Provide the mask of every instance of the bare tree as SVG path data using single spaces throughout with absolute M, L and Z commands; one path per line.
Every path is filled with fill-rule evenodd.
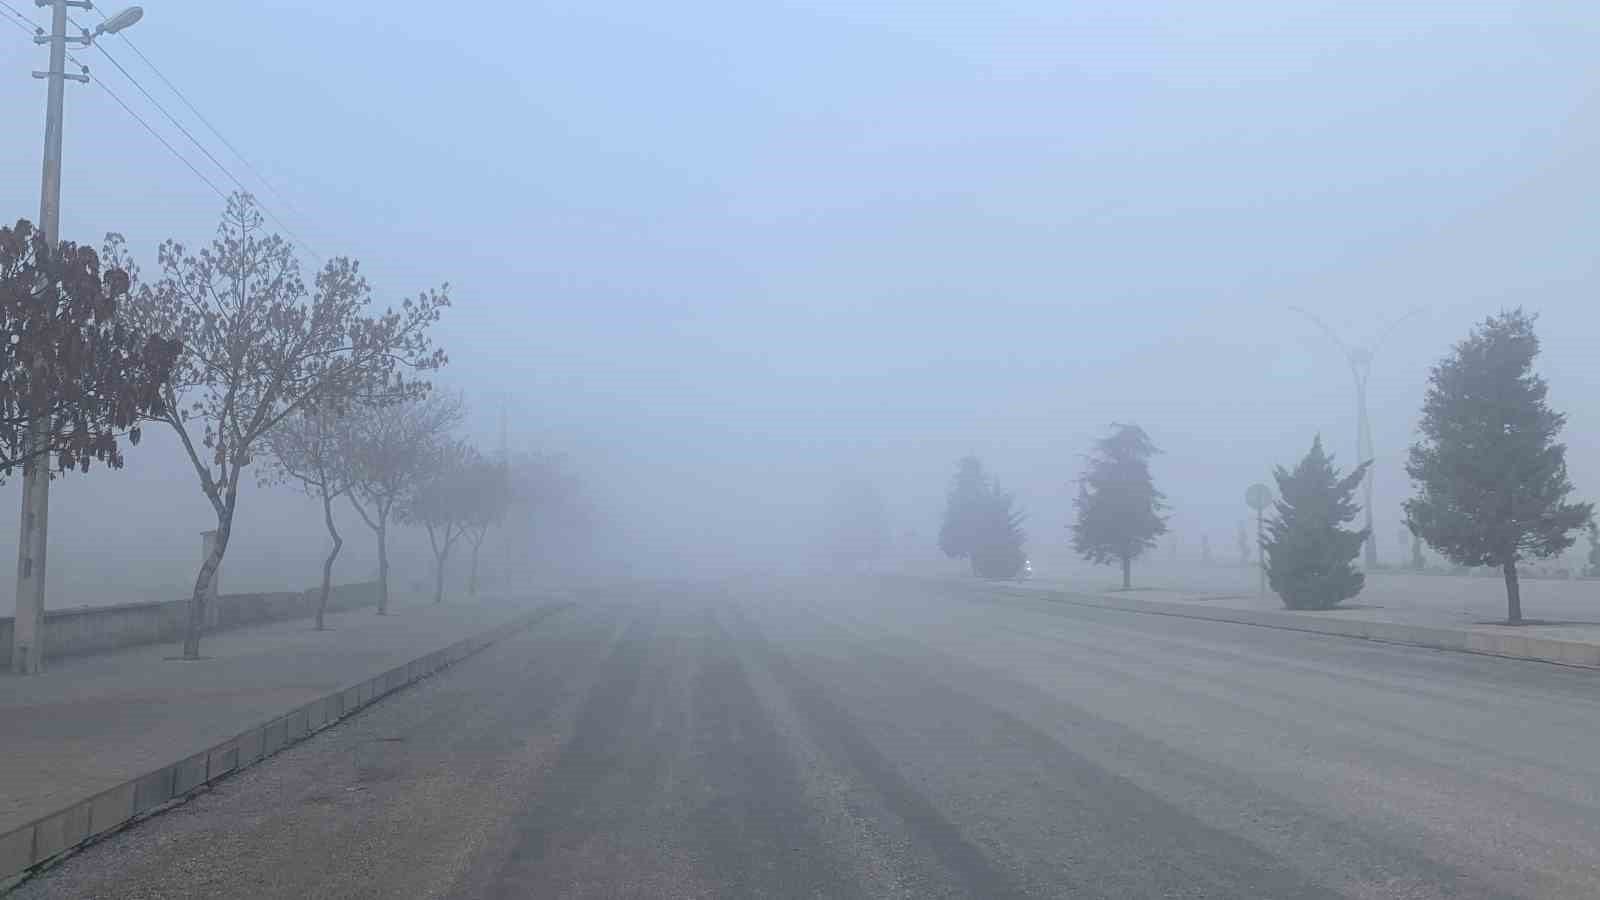
M 263 482 L 269 485 L 297 481 L 307 494 L 321 500 L 325 524 L 331 540 L 330 551 L 324 562 L 320 594 L 315 620 L 316 630 L 324 630 L 326 610 L 331 589 L 332 568 L 344 544 L 333 515 L 333 501 L 350 490 L 349 467 L 343 463 L 339 441 L 341 424 L 337 414 L 329 411 L 306 408 L 280 423 L 265 435 L 264 447 L 271 457 Z
M 435 391 L 423 397 L 392 405 L 361 408 L 341 422 L 340 439 L 341 457 L 348 468 L 349 502 L 377 538 L 379 563 L 379 615 L 388 613 L 390 596 L 387 536 L 393 514 L 407 502 L 436 462 L 435 455 L 440 442 L 462 421 L 466 409 L 459 395 Z
M 464 533 L 472 549 L 468 594 L 477 597 L 480 549 L 490 529 L 503 522 L 511 502 L 509 474 L 505 465 L 480 458 L 472 463 L 464 474 L 462 486 L 465 491 L 464 502 Z
M 580 502 L 581 489 L 578 477 L 569 458 L 559 453 L 520 452 L 511 456 L 508 468 L 508 508 L 504 526 L 509 539 L 520 542 L 524 550 L 523 567 L 531 566 L 531 556 L 546 537 L 564 536 L 570 539 L 580 534 L 583 511 Z M 508 563 L 508 575 L 513 567 Z
M 423 527 L 428 535 L 435 562 L 435 604 L 443 601 L 445 568 L 449 555 L 455 544 L 466 532 L 473 518 L 473 473 L 475 468 L 485 464 L 474 448 L 462 441 L 446 440 L 435 445 L 430 476 L 417 487 L 400 511 L 403 520 Z
M 242 474 L 266 433 L 303 408 L 336 408 L 346 404 L 418 396 L 427 390 L 426 382 L 406 379 L 408 371 L 436 369 L 446 362 L 443 352 L 433 348 L 427 330 L 449 304 L 446 285 L 377 315 L 367 315 L 371 292 L 356 263 L 343 257 L 329 260 L 308 292 L 293 250 L 280 236 L 263 234 L 262 216 L 248 194 L 231 196 L 212 244 L 195 255 L 169 239 L 158 253 L 163 276 L 157 286 L 141 289 L 130 307 L 139 330 L 181 340 L 184 349 L 165 389 L 166 413 L 162 418 L 175 429 L 217 518 L 217 539 L 197 574 L 183 649 L 184 659 L 198 658 L 206 590 L 225 553 L 230 538 Z

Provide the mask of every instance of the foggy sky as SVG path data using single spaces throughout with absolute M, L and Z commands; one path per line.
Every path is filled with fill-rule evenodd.
M 451 281 L 456 304 L 437 331 L 453 362 L 442 380 L 477 404 L 472 433 L 492 447 L 499 398 L 511 396 L 513 445 L 569 451 L 642 540 L 666 557 L 719 540 L 773 555 L 800 538 L 829 484 L 860 474 L 879 484 L 898 524 L 931 545 L 953 460 L 973 450 L 1019 495 L 1034 544 L 1062 541 L 1080 456 L 1111 421 L 1137 421 L 1167 453 L 1154 468 L 1191 550 L 1201 529 L 1228 547 L 1246 486 L 1299 457 L 1319 430 L 1344 467 L 1355 462 L 1353 394 L 1344 362 L 1290 305 L 1306 305 L 1352 338 L 1416 305 L 1425 309 L 1384 344 L 1372 376 L 1379 546 L 1389 553 L 1407 485 L 1402 468 L 1429 367 L 1481 317 L 1517 303 L 1538 311 L 1553 405 L 1568 412 L 1573 476 L 1584 497 L 1600 496 L 1600 402 L 1587 392 L 1600 317 L 1594 303 L 1599 9 L 1582 2 L 1368 3 L 481 3 L 468 8 L 360 2 L 243 5 L 153 0 L 130 36 L 290 200 L 287 205 L 231 166 L 317 253 L 359 257 L 382 300 Z M 104 580 L 166 578 L 189 581 L 210 512 L 162 425 L 118 473 L 69 478 L 53 497 L 52 583 Z M 120 229 L 152 277 L 160 239 L 209 240 L 222 202 L 94 86 L 68 85 L 62 235 L 89 242 Z M 43 103 L 43 53 L 8 25 L 0 38 L 0 110 L 7 122 L 0 216 L 35 218 Z M 264 583 L 303 563 L 309 586 L 323 539 L 312 507 L 285 493 L 249 492 L 227 565 Z M 232 187 L 92 50 L 82 58 L 226 190 Z M 105 44 L 154 92 L 161 86 L 116 39 Z M 0 539 L 14 541 L 15 513 L 1 508 Z M 139 528 L 104 511 L 140 506 Z

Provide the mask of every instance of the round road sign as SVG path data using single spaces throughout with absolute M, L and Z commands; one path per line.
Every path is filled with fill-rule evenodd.
M 1247 489 L 1245 498 L 1248 505 L 1259 512 L 1265 509 L 1272 501 L 1272 492 L 1266 485 L 1258 483 L 1252 485 Z

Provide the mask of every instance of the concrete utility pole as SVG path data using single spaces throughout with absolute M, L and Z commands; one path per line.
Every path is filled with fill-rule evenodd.
M 508 432 L 508 399 L 502 394 L 500 405 L 499 418 L 498 453 L 500 462 L 505 477 L 509 480 L 511 472 L 510 463 Z M 503 522 L 501 527 L 505 558 L 503 576 L 505 583 L 500 589 L 506 592 L 514 579 L 512 573 L 514 562 L 514 546 L 511 533 L 510 522 Z
M 1257 483 L 1250 486 L 1246 492 L 1246 503 L 1256 512 L 1257 524 L 1257 560 L 1259 572 L 1259 580 L 1258 595 L 1264 598 L 1267 593 L 1267 561 L 1265 553 L 1264 510 L 1271 504 L 1273 497 L 1270 489 L 1265 484 Z
M 12 667 L 17 674 L 36 674 L 44 668 L 44 621 L 49 492 L 51 463 L 48 453 L 38 451 L 48 443 L 51 424 L 45 416 L 36 416 L 30 423 L 27 448 L 30 458 L 24 465 L 24 483 L 19 537 Z M 66 79 L 88 83 L 87 68 L 81 73 L 65 72 L 67 43 L 87 47 L 99 34 L 116 33 L 141 19 L 143 10 L 134 6 L 105 21 L 93 34 L 84 30 L 79 36 L 68 36 L 68 8 L 92 9 L 89 0 L 35 0 L 36 5 L 52 7 L 51 33 L 35 35 L 35 43 L 49 45 L 49 69 L 31 72 L 34 78 L 47 80 L 47 110 L 42 171 L 39 227 L 52 249 L 59 239 L 64 88 Z M 50 398 L 35 395 L 35 409 L 47 408 Z
M 1363 344 L 1349 345 L 1318 317 L 1303 308 L 1290 307 L 1312 321 L 1346 358 L 1355 384 L 1357 407 L 1357 464 L 1375 459 L 1367 401 L 1367 389 L 1373 358 L 1378 345 L 1401 323 L 1417 314 L 1421 310 L 1413 309 L 1378 330 L 1374 338 Z M 1364 508 L 1364 526 L 1368 533 L 1364 546 L 1364 563 L 1367 570 L 1375 569 L 1378 564 L 1377 546 L 1373 517 L 1373 500 L 1374 466 L 1369 466 L 1363 478 Z

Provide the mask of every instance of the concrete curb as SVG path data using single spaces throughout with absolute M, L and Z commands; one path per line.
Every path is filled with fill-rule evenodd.
M 559 602 L 547 604 L 476 636 L 470 637 L 307 703 L 222 742 L 0 835 L 0 895 L 71 851 L 180 802 L 209 785 L 262 760 L 415 681 L 435 673 L 571 605 Z
M 1322 613 L 1216 608 L 1206 608 L 1191 604 L 1068 592 L 1005 589 L 996 589 L 1011 596 L 1026 596 L 1090 607 L 1222 622 L 1329 635 L 1581 667 L 1600 668 L 1600 644 L 1451 628 L 1331 618 Z

